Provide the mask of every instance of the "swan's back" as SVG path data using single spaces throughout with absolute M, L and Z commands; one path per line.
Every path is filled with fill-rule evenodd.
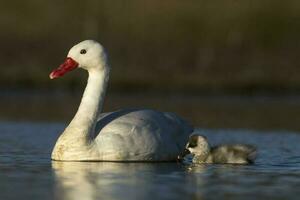
M 194 129 L 186 122 L 173 113 L 165 113 L 152 110 L 147 110 L 131 109 L 129 110 L 122 110 L 111 113 L 105 113 L 100 116 L 96 127 L 95 144 L 99 151 L 99 155 L 102 160 L 121 161 L 169 161 L 176 160 L 178 154 L 180 153 L 187 141 L 189 136 Z

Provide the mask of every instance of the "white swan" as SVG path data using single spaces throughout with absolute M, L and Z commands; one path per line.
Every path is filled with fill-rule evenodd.
M 69 161 L 175 161 L 178 155 L 184 147 L 193 129 L 189 124 L 174 114 L 145 109 L 130 109 L 107 113 L 101 113 L 105 95 L 110 69 L 106 62 L 106 56 L 103 47 L 95 41 L 91 40 L 86 40 L 72 47 L 69 52 L 67 58 L 64 63 L 50 74 L 51 79 L 62 76 L 67 72 L 72 70 L 78 67 L 87 70 L 89 74 L 88 82 L 86 87 L 79 107 L 75 116 L 59 138 L 52 153 L 52 160 Z

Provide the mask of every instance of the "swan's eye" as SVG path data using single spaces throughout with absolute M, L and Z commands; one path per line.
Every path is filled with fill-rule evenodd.
M 86 54 L 87 51 L 84 49 L 83 48 L 80 52 L 80 54 Z

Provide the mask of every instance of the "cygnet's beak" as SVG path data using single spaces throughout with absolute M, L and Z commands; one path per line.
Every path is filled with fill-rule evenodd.
M 49 76 L 51 80 L 52 79 L 57 78 L 62 76 L 66 73 L 73 70 L 73 69 L 77 68 L 79 64 L 73 59 L 69 57 L 67 57 L 63 64 L 62 64 L 56 69 L 51 72 Z
M 191 152 L 186 148 L 185 147 L 184 151 L 179 154 L 177 158 L 178 161 L 182 161 L 186 155 L 190 154 Z

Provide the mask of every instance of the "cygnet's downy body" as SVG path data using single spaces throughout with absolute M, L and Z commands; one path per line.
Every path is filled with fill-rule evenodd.
M 253 163 L 256 157 L 256 148 L 250 145 L 240 144 L 225 145 L 221 145 L 213 147 L 210 147 L 206 137 L 200 135 L 194 134 L 189 137 L 189 140 L 184 151 L 178 158 L 181 159 L 188 154 L 192 154 L 193 158 L 192 163 L 205 163 L 226 164 L 249 164 Z

